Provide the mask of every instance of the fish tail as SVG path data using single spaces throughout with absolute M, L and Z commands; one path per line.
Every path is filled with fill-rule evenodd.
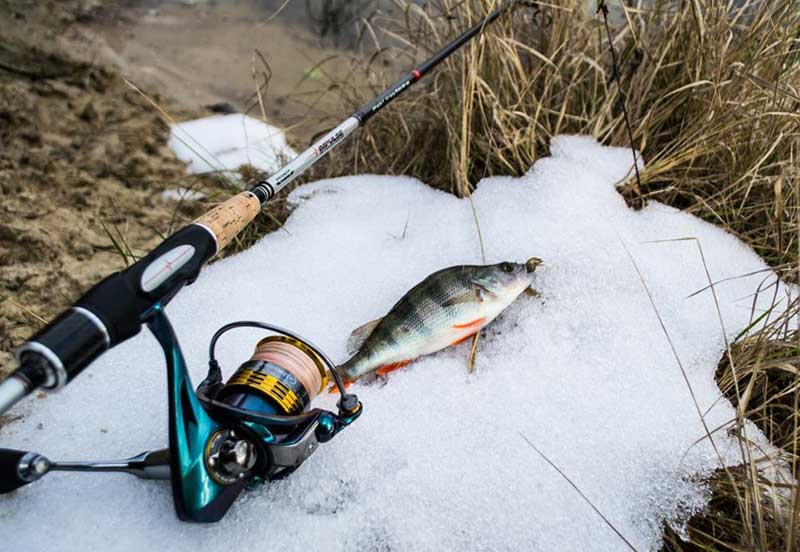
M 341 375 L 346 388 L 350 386 L 350 385 L 359 378 L 354 372 L 356 355 L 346 362 L 336 367 L 337 372 Z M 334 381 L 329 391 L 330 394 L 338 393 L 338 388 Z
M 353 382 L 358 379 L 358 375 L 356 370 L 357 366 L 357 362 L 358 355 L 355 355 L 348 360 L 344 363 L 337 366 L 337 370 L 344 379 L 349 382 Z

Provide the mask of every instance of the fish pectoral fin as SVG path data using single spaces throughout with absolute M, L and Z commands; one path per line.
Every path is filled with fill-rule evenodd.
M 486 317 L 481 317 L 474 320 L 465 323 L 459 324 L 454 324 L 452 327 L 455 329 L 473 329 L 477 331 L 482 328 L 483 325 L 486 321 Z M 470 336 L 473 334 L 469 334 L 468 338 Z
M 529 287 L 524 290 L 524 292 L 527 296 L 536 298 L 541 296 L 540 292 L 534 289 L 534 288 Z
M 411 359 L 389 364 L 382 366 L 376 370 L 376 373 L 382 376 L 384 376 L 394 371 L 406 366 L 411 363 Z
M 348 339 L 346 345 L 346 350 L 349 355 L 353 355 L 357 353 L 368 338 L 383 318 L 379 318 L 366 323 L 353 330 Z
M 478 302 L 482 302 L 484 299 L 481 288 L 473 285 L 473 289 L 452 297 L 441 304 L 442 307 L 448 307 L 460 304 L 468 304 Z
M 492 288 L 492 284 L 479 278 L 476 278 L 471 281 L 476 294 L 481 302 L 485 300 L 489 296 L 494 297 L 498 294 L 494 292 Z

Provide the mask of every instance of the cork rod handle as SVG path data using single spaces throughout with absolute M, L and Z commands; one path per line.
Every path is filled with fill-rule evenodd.
M 253 193 L 246 191 L 238 194 L 218 205 L 194 221 L 194 222 L 207 228 L 217 237 L 217 253 L 227 246 L 259 213 L 261 205 L 259 200 Z

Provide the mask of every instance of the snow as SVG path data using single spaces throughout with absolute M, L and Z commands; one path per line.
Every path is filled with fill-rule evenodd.
M 199 191 L 183 187 L 179 187 L 177 188 L 164 190 L 160 194 L 161 198 L 167 201 L 172 201 L 176 202 L 183 201 L 198 201 L 206 198 L 205 194 Z
M 693 237 L 700 242 L 714 281 L 767 268 L 753 251 L 720 229 L 657 202 L 638 212 L 628 209 L 614 187 L 630 170 L 630 150 L 602 147 L 589 137 L 554 138 L 551 157 L 539 161 L 524 177 L 483 179 L 473 197 L 490 261 L 545 259 L 535 282 L 540 298 L 522 296 L 489 328 L 480 343 L 475 375 L 465 372 L 469 343 L 423 359 L 392 375 L 384 386 L 353 386 L 366 407 L 359 421 L 322 448 L 289 478 L 243 495 L 221 522 L 211 526 L 186 525 L 175 518 L 168 484 L 119 475 L 54 474 L 1 500 L 0 532 L 8 550 L 58 549 L 63 551 L 168 549 L 175 552 L 218 549 L 307 551 L 312 550 L 626 550 L 626 546 L 582 499 L 523 439 L 522 434 L 558 465 L 638 550 L 658 549 L 663 521 L 681 522 L 707 502 L 707 490 L 700 482 L 720 461 L 705 436 L 689 392 L 625 247 L 636 261 L 676 347 L 710 429 L 732 420 L 734 411 L 715 385 L 713 374 L 725 342 L 710 292 L 688 296 L 708 284 L 695 241 L 654 241 Z M 205 375 L 207 342 L 218 326 L 240 318 L 270 321 L 309 337 L 339 361 L 345 361 L 345 343 L 351 329 L 386 312 L 400 295 L 428 274 L 445 266 L 481 261 L 470 203 L 403 177 L 359 176 L 318 182 L 298 188 L 291 198 L 297 205 L 283 232 L 273 232 L 247 251 L 213 265 L 167 307 L 197 382 Z M 161 354 L 153 338 L 144 332 L 103 357 L 60 394 L 22 404 L 23 418 L 3 429 L 2 446 L 35 450 L 56 459 L 121 457 L 166 445 L 166 385 Z M 764 273 L 727 281 L 716 288 L 728 338 L 749 324 L 752 296 Z M 230 333 L 219 343 L 219 355 L 227 374 L 248 358 L 260 333 L 248 330 Z M 727 464 L 738 463 L 736 443 L 722 430 L 713 437 Z M 316 404 L 333 407 L 334 396 L 324 396 Z M 768 446 L 752 425 L 748 436 Z
M 211 116 L 171 125 L 171 134 L 168 144 L 178 158 L 188 164 L 187 171 L 193 174 L 215 171 L 233 171 L 242 165 L 249 164 L 268 173 L 273 172 L 281 167 L 281 160 L 292 159 L 296 154 L 288 145 L 283 130 L 242 114 L 230 114 Z

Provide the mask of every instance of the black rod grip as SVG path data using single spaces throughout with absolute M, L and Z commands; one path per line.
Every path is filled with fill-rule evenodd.
M 195 280 L 204 264 L 215 254 L 217 247 L 214 235 L 202 226 L 191 224 L 169 237 L 148 255 L 124 270 L 110 275 L 92 287 L 70 308 L 40 330 L 17 350 L 17 359 L 23 366 L 13 374 L 27 383 L 30 391 L 41 386 L 47 389 L 59 389 L 71 381 L 87 366 L 107 350 L 137 334 L 147 314 L 155 303 L 166 304 L 184 286 Z M 8 409 L 0 400 L 0 414 Z

